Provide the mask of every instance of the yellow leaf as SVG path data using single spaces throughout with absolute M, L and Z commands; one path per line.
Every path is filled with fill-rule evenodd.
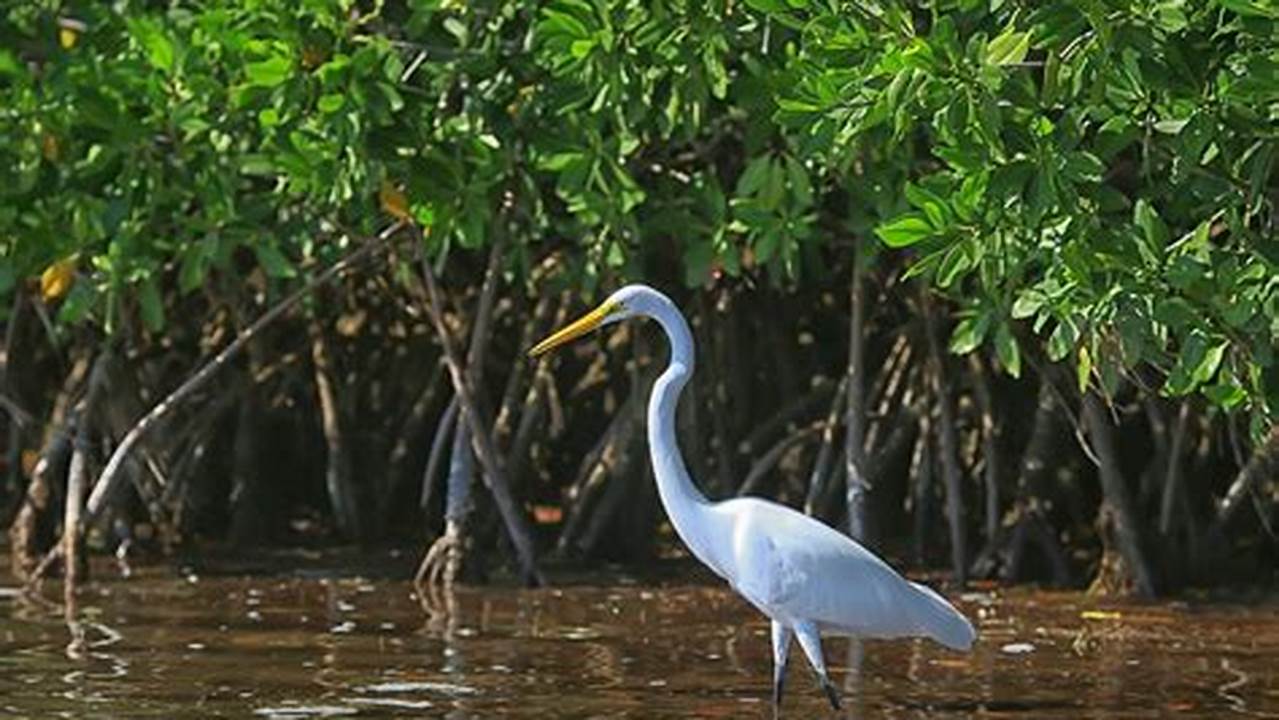
M 75 29 L 68 27 L 59 27 L 58 34 L 59 43 L 63 49 L 72 49 L 77 43 L 79 34 Z
M 313 45 L 309 45 L 303 48 L 301 62 L 304 69 L 311 70 L 317 68 L 325 62 L 326 56 L 325 51 L 320 47 Z
M 41 148 L 43 157 L 48 161 L 52 163 L 57 161 L 60 155 L 60 146 L 56 135 L 46 132 L 42 135 L 41 142 Z
M 383 180 L 379 192 L 379 200 L 381 209 L 397 219 L 406 220 L 410 219 L 407 197 L 388 180 Z
M 1081 619 L 1094 620 L 1117 620 L 1122 618 L 1122 613 L 1115 611 L 1085 610 L 1080 613 Z
M 47 303 L 61 298 L 69 291 L 74 282 L 76 266 L 76 257 L 73 255 L 50 265 L 41 273 L 40 284 L 42 297 Z

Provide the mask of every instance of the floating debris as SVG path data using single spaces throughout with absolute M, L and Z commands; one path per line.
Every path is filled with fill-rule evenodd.
M 1036 648 L 1033 644 L 1025 642 L 1019 642 L 1017 643 L 1011 643 L 1003 645 L 1000 649 L 1003 653 L 1014 655 L 1028 654 L 1034 652 Z

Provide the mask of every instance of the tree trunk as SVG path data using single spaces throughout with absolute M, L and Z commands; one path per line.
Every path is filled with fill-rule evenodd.
M 236 413 L 235 426 L 231 441 L 231 489 L 229 501 L 231 517 L 229 537 L 231 544 L 238 546 L 250 546 L 258 543 L 266 537 L 267 516 L 261 484 L 259 443 L 262 433 L 259 423 L 261 414 L 257 398 L 258 384 L 250 377 L 245 384 Z
M 384 520 L 389 519 L 394 504 L 398 501 L 401 491 L 411 480 L 410 465 L 411 449 L 425 431 L 430 411 L 444 386 L 445 378 L 442 365 L 436 365 L 432 376 L 412 404 L 406 417 L 396 432 L 396 437 L 387 464 L 387 472 L 391 480 L 390 490 L 378 499 L 379 508 L 378 517 Z
M 9 521 L 23 492 L 22 477 L 23 428 L 30 423 L 31 418 L 16 407 L 11 407 L 6 398 L 6 410 L 8 414 L 5 465 L 7 472 L 0 487 L 0 523 Z M 23 404 L 23 398 L 17 391 L 19 384 L 13 377 L 13 360 L 17 339 L 23 319 L 25 293 L 19 288 L 14 291 L 13 305 L 6 326 L 4 344 L 0 349 L 0 387 L 6 394 L 14 397 L 14 406 Z
M 913 526 L 913 547 L 915 564 L 921 566 L 927 564 L 928 532 L 931 525 L 932 487 L 933 483 L 934 465 L 932 448 L 933 442 L 931 413 L 926 410 L 919 417 L 919 429 L 911 463 Z
M 845 409 L 845 499 L 849 535 L 855 540 L 865 543 L 867 539 L 867 495 L 870 489 L 864 470 L 865 400 L 865 306 L 866 302 L 865 281 L 865 250 L 860 248 L 855 251 L 850 288 L 850 332 L 847 374 L 848 382 Z
M 342 399 L 338 395 L 335 371 L 324 330 L 316 320 L 309 325 L 316 392 L 327 453 L 325 476 L 325 484 L 336 523 L 341 534 L 349 540 L 362 541 L 366 539 L 362 511 L 353 482 L 351 452 L 343 427 Z
M 977 403 L 981 418 L 981 437 L 985 486 L 985 540 L 988 545 L 993 545 L 998 537 L 1001 517 L 1000 512 L 998 432 L 986 369 L 975 352 L 969 356 Z
M 465 422 L 458 422 L 454 432 L 448 473 L 446 481 L 445 520 L 445 533 L 451 545 L 444 572 L 446 587 L 462 576 L 462 566 L 469 558 L 472 541 L 468 528 L 468 521 L 474 508 L 472 493 L 475 470 L 474 457 L 471 448 L 470 430 Z
M 446 449 L 451 447 L 450 440 L 459 426 L 460 403 L 455 396 L 445 408 L 437 422 L 423 475 L 420 496 L 420 507 L 425 510 L 431 506 L 439 468 Z
M 1167 537 L 1172 533 L 1174 511 L 1181 484 L 1185 440 L 1189 423 L 1191 403 L 1184 400 L 1179 407 L 1176 423 L 1173 429 L 1167 460 L 1166 472 L 1161 496 L 1159 529 L 1162 536 Z
M 53 537 L 54 523 L 50 515 L 55 491 L 55 478 L 65 477 L 71 454 L 71 430 L 68 422 L 73 402 L 85 381 L 90 366 L 87 358 L 82 357 L 75 360 L 55 399 L 40 454 L 20 507 L 9 530 L 11 561 L 11 571 L 17 579 L 27 583 Z
M 86 569 L 86 564 L 81 553 L 83 532 L 82 517 L 87 489 L 87 455 L 92 445 L 94 425 L 97 421 L 101 400 L 108 384 L 107 375 L 111 360 L 110 351 L 103 351 L 94 362 L 87 383 L 87 391 L 72 411 L 68 426 L 73 434 L 71 458 L 68 470 L 64 514 L 62 549 L 64 573 L 64 595 L 69 606 L 74 603 L 74 596 Z
M 925 318 L 927 340 L 931 356 L 933 388 L 939 410 L 938 424 L 939 458 L 946 490 L 946 505 L 951 543 L 952 565 L 956 580 L 961 586 L 966 583 L 968 570 L 962 487 L 962 475 L 959 464 L 958 446 L 953 395 L 932 306 L 926 290 L 921 290 L 921 304 Z
M 845 374 L 835 391 L 822 431 L 822 442 L 809 479 L 807 495 L 804 506 L 804 512 L 809 515 L 814 515 L 821 500 L 825 494 L 825 487 L 831 468 L 835 452 L 835 443 L 841 411 L 847 404 L 847 387 L 850 376 Z
M 1013 507 L 1009 515 L 1011 526 L 1001 527 L 994 543 L 989 542 L 973 564 L 973 574 L 984 577 L 999 576 L 1010 583 L 1019 579 L 1026 545 L 1032 541 L 1041 547 L 1052 565 L 1054 582 L 1058 585 L 1068 584 L 1070 576 L 1061 547 L 1043 514 L 1044 497 L 1049 464 L 1057 435 L 1057 403 L 1047 373 L 1040 376 L 1035 413 L 1031 421 L 1030 436 L 1021 456 Z
M 1101 515 L 1103 542 L 1112 534 L 1122 563 L 1122 569 L 1117 568 L 1119 584 L 1125 585 L 1130 580 L 1137 595 L 1150 598 L 1155 592 L 1154 581 L 1142 547 L 1139 531 L 1133 513 L 1129 490 L 1120 470 L 1113 437 L 1113 426 L 1103 405 L 1093 392 L 1084 394 L 1082 401 L 1083 418 L 1097 463 L 1104 497 Z M 1108 563 L 1103 558 L 1103 573 Z M 1109 554 L 1110 547 L 1103 551 Z
M 1254 450 L 1248 462 L 1241 469 L 1225 495 L 1218 504 L 1214 525 L 1214 532 L 1223 532 L 1225 527 L 1257 486 L 1267 479 L 1274 481 L 1279 475 L 1279 424 L 1275 424 L 1264 442 Z

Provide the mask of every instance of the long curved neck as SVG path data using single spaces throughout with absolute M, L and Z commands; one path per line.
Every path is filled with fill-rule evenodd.
M 670 300 L 663 296 L 646 312 L 661 325 L 668 338 L 671 350 L 670 364 L 655 383 L 649 401 L 647 415 L 647 429 L 651 459 L 661 501 L 676 531 L 699 559 L 714 565 L 709 555 L 709 527 L 704 516 L 711 504 L 692 482 L 679 449 L 676 431 L 676 412 L 681 391 L 694 371 L 694 348 L 691 332 L 684 317 Z

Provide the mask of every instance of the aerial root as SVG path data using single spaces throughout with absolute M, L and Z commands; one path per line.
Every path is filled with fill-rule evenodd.
M 461 558 L 462 547 L 461 538 L 451 523 L 446 532 L 437 538 L 428 549 L 414 578 L 414 586 L 423 609 L 432 620 L 439 620 L 451 616 L 455 609 L 454 585 Z

